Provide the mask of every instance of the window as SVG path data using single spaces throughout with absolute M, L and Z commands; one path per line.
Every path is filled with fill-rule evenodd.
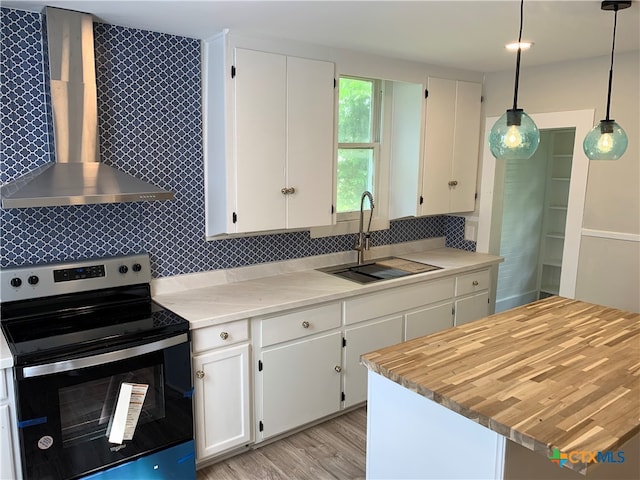
M 379 182 L 382 82 L 378 80 L 352 77 L 341 77 L 339 81 L 338 138 L 336 210 L 338 214 L 338 220 L 347 220 L 354 217 L 348 212 L 359 212 L 362 193 L 366 190 L 373 192 L 374 200 L 378 198 Z
M 358 232 L 360 203 L 363 191 L 368 190 L 373 194 L 375 206 L 370 230 L 389 229 L 389 179 L 392 112 L 393 82 L 376 79 L 351 76 L 341 76 L 338 85 L 337 147 L 335 181 L 336 193 L 336 224 L 331 226 L 313 227 L 310 232 L 312 238 L 346 234 Z M 368 220 L 369 204 L 366 200 L 364 204 Z

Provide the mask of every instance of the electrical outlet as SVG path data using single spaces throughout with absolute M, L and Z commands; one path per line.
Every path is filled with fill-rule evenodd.
M 472 241 L 476 241 L 476 230 L 475 226 L 469 225 L 465 225 L 464 238 L 465 240 Z

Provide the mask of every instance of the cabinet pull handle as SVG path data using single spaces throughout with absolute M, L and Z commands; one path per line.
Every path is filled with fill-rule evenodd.
M 342 371 L 342 367 L 340 366 L 336 366 L 335 365 L 334 370 L 339 373 Z
M 308 329 L 310 327 L 310 323 L 307 321 L 303 321 L 302 323 L 302 327 L 306 329 Z
M 453 186 L 457 186 L 458 182 L 457 180 L 451 180 L 453 181 L 449 181 L 448 184 L 450 187 Z
M 472 283 L 473 286 L 478 286 L 479 284 L 480 283 L 476 280 L 475 279 Z
M 195 372 L 197 378 L 200 379 L 204 378 L 205 374 L 203 371 L 199 370 Z
M 229 336 L 229 334 L 228 333 L 223 331 L 223 332 L 220 333 L 220 338 L 223 340 L 227 340 Z
M 281 193 L 285 195 L 294 194 L 295 192 L 295 188 L 293 187 L 285 187 L 281 189 Z

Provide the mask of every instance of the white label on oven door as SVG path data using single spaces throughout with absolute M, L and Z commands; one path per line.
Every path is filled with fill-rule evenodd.
M 125 440 L 132 440 L 148 388 L 148 384 L 138 384 L 122 382 L 115 410 L 107 430 L 110 443 L 120 444 Z
M 39 449 L 44 450 L 48 449 L 52 446 L 54 442 L 52 437 L 47 435 L 42 437 L 38 440 L 38 441 L 37 445 Z

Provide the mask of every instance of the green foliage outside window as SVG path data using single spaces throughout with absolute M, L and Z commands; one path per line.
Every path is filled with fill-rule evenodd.
M 338 149 L 337 200 L 337 212 L 359 211 L 362 193 L 366 190 L 373 191 L 372 179 L 373 179 L 373 149 Z
M 374 120 L 374 81 L 370 80 L 342 77 L 339 83 L 338 159 L 337 176 L 337 212 L 357 211 L 360 207 L 360 200 L 362 193 L 366 190 L 373 191 L 374 159 L 374 148 L 372 144 L 374 140 L 373 124 Z M 349 148 L 349 143 L 356 144 Z

